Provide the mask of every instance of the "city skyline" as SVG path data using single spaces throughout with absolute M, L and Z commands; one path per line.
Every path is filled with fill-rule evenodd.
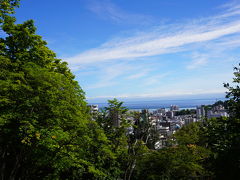
M 183 96 L 203 94 L 223 94 L 226 90 L 223 86 L 223 82 L 232 82 L 233 73 L 233 67 L 238 64 L 240 40 L 240 23 L 239 19 L 240 13 L 240 1 L 214 0 L 210 2 L 206 0 L 195 2 L 188 0 L 176 1 L 133 1 L 129 2 L 125 0 L 117 1 L 105 0 L 101 1 L 91 0 L 73 0 L 68 4 L 62 0 L 58 1 L 54 0 L 49 2 L 45 0 L 30 2 L 22 0 L 20 8 L 16 12 L 17 22 L 21 24 L 23 20 L 34 19 L 37 27 L 37 33 L 41 35 L 51 49 L 57 53 L 57 57 L 67 61 L 77 80 L 85 92 L 87 99 L 106 98 L 145 98 L 154 97 Z

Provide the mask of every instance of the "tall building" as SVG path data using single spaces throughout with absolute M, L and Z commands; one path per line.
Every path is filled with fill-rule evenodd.
M 204 107 L 205 106 L 200 106 L 199 108 L 199 105 L 196 109 L 197 119 L 201 119 L 205 117 L 206 117 L 206 113 Z
M 187 125 L 189 124 L 197 121 L 196 118 L 188 117 L 184 119 L 184 124 Z
M 179 111 L 179 106 L 175 105 L 171 105 L 170 107 L 170 111 Z
M 169 119 L 172 119 L 174 116 L 174 112 L 172 111 L 168 111 L 167 110 L 166 115 Z

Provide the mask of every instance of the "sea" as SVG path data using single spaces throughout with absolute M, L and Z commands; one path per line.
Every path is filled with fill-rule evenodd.
M 125 101 L 123 104 L 123 106 L 127 107 L 129 110 L 133 110 L 138 111 L 142 109 L 147 109 L 151 111 L 161 108 L 165 108 L 168 109 L 171 105 L 175 105 L 179 106 L 180 109 L 194 109 L 198 106 L 205 105 L 209 105 L 213 104 L 217 101 L 221 100 L 223 101 L 227 99 L 223 98 L 217 98 L 219 99 L 213 98 L 207 98 L 205 99 L 194 99 L 168 100 L 151 100 L 133 101 Z M 100 109 L 108 106 L 107 102 L 97 102 L 95 103 L 93 102 L 89 104 L 93 104 L 98 105 L 98 106 Z

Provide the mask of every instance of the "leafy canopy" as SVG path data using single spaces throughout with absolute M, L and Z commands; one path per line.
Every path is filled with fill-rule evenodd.
M 38 35 L 36 35 L 36 27 L 31 19 L 21 24 L 15 24 L 16 19 L 8 14 L 14 13 L 14 6 L 18 4 L 18 1 L 1 1 L 0 11 L 1 21 L 1 30 L 7 35 L 0 38 L 0 159 L 1 179 L 65 179 L 69 178 L 74 179 L 80 179 L 84 177 L 88 179 L 105 178 L 110 178 L 113 176 L 109 162 L 115 158 L 110 148 L 109 141 L 106 137 L 103 130 L 94 122 L 90 120 L 83 90 L 74 79 L 74 76 L 67 66 L 67 63 L 56 58 L 56 54 L 47 47 L 47 43 Z

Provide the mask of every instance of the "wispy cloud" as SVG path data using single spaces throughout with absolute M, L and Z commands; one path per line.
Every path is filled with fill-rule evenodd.
M 97 82 L 93 84 L 89 84 L 86 88 L 87 89 L 94 89 L 106 87 L 113 86 L 119 83 L 120 79 L 122 79 L 122 76 L 126 76 L 127 74 L 127 78 L 125 79 L 133 79 L 138 77 L 133 77 L 135 76 L 131 74 L 132 72 L 134 73 L 140 69 L 142 68 L 142 66 L 136 65 L 132 65 L 124 63 L 117 63 L 115 64 L 103 64 L 96 66 L 96 70 L 94 73 L 95 77 L 96 75 Z
M 157 97 L 173 95 L 185 95 L 215 93 L 221 93 L 226 92 L 221 83 L 231 80 L 231 69 L 224 74 L 221 72 L 227 64 L 228 67 L 234 62 L 229 60 L 239 54 L 237 50 L 240 46 L 240 4 L 232 3 L 220 8 L 220 13 L 216 15 L 202 18 L 184 20 L 177 23 L 167 23 L 161 26 L 149 27 L 144 31 L 131 35 L 121 34 L 103 43 L 99 46 L 80 53 L 73 57 L 65 58 L 69 63 L 71 68 L 77 73 L 77 77 L 82 77 L 83 86 L 87 93 L 88 98 L 99 98 L 103 97 L 108 98 L 117 97 L 121 98 L 140 97 Z M 93 1 L 97 4 L 91 7 L 91 11 L 95 13 L 105 14 L 109 18 L 116 22 L 124 21 L 126 13 L 108 1 Z M 84 82 L 86 78 L 91 81 Z
M 94 77 L 95 81 L 94 83 L 88 83 L 88 84 L 85 88 L 88 90 L 102 88 L 111 87 L 115 86 L 120 83 L 122 83 L 120 81 L 126 82 L 130 83 L 143 78 L 148 79 L 149 75 L 150 74 L 155 71 L 156 71 L 156 68 L 157 64 L 153 63 L 143 63 L 139 64 L 124 62 L 116 62 L 114 63 L 101 63 L 97 64 L 97 63 L 86 66 L 81 68 L 82 70 L 77 72 L 77 76 L 82 77 Z M 88 71 L 83 71 L 84 68 Z M 160 77 L 158 74 L 157 76 L 153 76 L 156 77 Z
M 104 67 L 98 68 L 102 70 L 96 74 L 100 77 L 97 77 L 98 79 L 97 83 L 91 84 L 86 87 L 86 89 L 93 89 L 105 87 L 112 86 L 116 84 L 118 82 L 113 80 L 124 73 L 123 69 L 123 65 L 119 64 L 115 64 L 117 65 L 107 66 L 109 67 Z
M 125 11 L 109 0 L 102 0 L 100 1 L 94 0 L 89 3 L 87 8 L 92 12 L 96 14 L 99 17 L 103 19 L 110 20 L 115 23 L 121 24 L 125 24 L 144 25 L 148 25 L 152 23 L 153 19 L 151 16 L 147 15 L 140 14 L 134 13 L 130 13 L 126 11 Z
M 131 75 L 126 78 L 127 79 L 131 79 L 129 80 L 136 79 L 146 76 L 148 73 L 148 71 L 144 71 L 139 73 L 133 74 Z
M 194 53 L 191 58 L 192 60 L 193 58 L 192 62 L 191 62 L 187 65 L 187 69 L 193 69 L 198 68 L 198 67 L 206 64 L 209 58 L 209 56 L 205 54 L 199 53 Z
M 204 42 L 211 42 L 225 37 L 231 35 L 239 35 L 240 31 L 240 22 L 239 18 L 240 14 L 240 5 L 229 5 L 227 9 L 223 12 L 215 16 L 198 19 L 194 19 L 190 21 L 176 24 L 166 24 L 164 28 L 160 27 L 154 29 L 154 30 L 141 33 L 137 35 L 131 37 L 119 38 L 114 39 L 103 44 L 99 47 L 92 49 L 88 50 L 77 55 L 66 59 L 69 63 L 74 65 L 99 62 L 118 60 L 127 60 L 145 57 L 153 56 L 175 52 L 184 51 L 188 50 L 193 48 L 192 44 L 196 47 L 203 45 Z M 195 60 L 195 64 L 202 64 L 206 61 L 203 59 Z M 239 47 L 239 41 L 235 41 L 235 46 L 238 45 Z
M 133 99 L 144 98 L 156 98 L 167 97 L 174 98 L 172 97 L 182 96 L 187 95 L 185 96 L 192 95 L 202 95 L 207 94 L 205 95 L 214 94 L 223 94 L 225 93 L 221 90 L 217 89 L 213 89 L 207 90 L 198 89 L 196 90 L 182 90 L 184 91 L 178 90 L 173 90 L 165 92 L 150 93 L 132 94 L 127 94 L 113 95 L 97 96 L 91 97 L 87 97 L 88 100 L 95 99 L 104 99 L 121 98 L 129 98 Z
M 159 84 L 159 81 L 160 83 L 162 79 L 167 77 L 167 76 L 171 74 L 170 72 L 166 72 L 168 73 L 164 73 L 156 75 L 150 76 L 144 79 L 143 82 L 143 86 L 154 86 Z

